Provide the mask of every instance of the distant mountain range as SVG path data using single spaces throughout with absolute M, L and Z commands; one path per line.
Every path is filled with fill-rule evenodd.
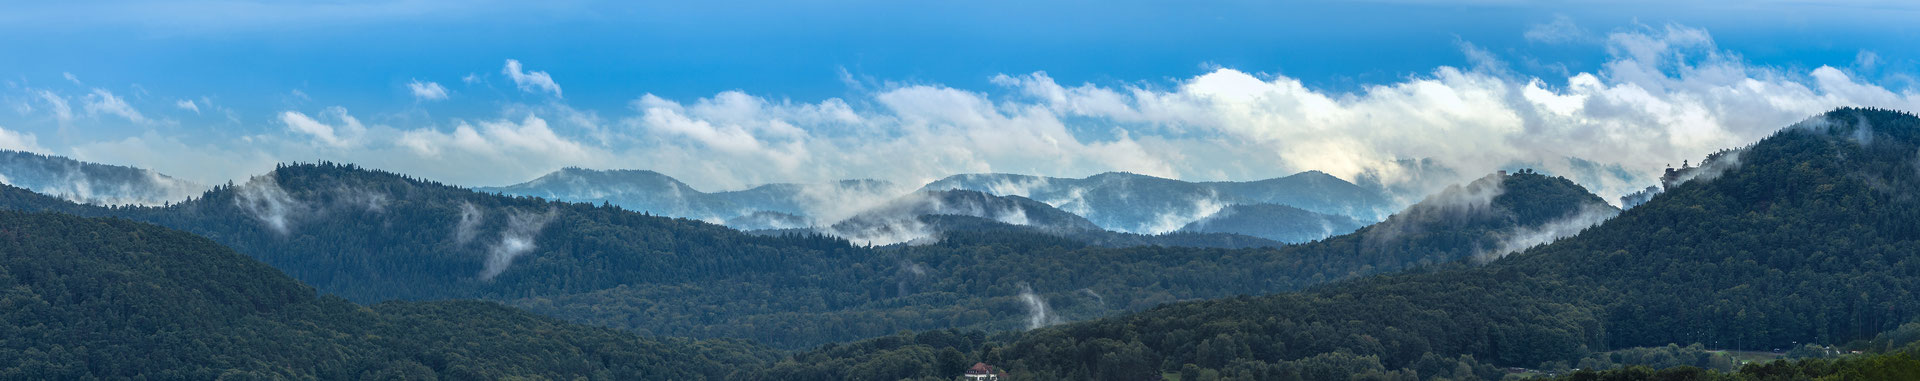
M 1322 172 L 1310 171 L 1285 177 L 1247 182 L 1191 182 L 1127 173 L 1109 172 L 1078 179 L 1005 174 L 971 174 L 951 176 L 925 185 L 926 190 L 966 189 L 999 195 L 1021 196 L 1041 201 L 1084 217 L 1109 230 L 1147 234 L 1171 232 L 1212 215 L 1229 206 L 1251 204 L 1277 204 L 1325 215 L 1345 216 L 1358 221 L 1378 221 L 1396 210 L 1397 206 L 1381 191 L 1362 187 Z
M 839 203 L 852 199 L 871 200 L 887 200 L 904 193 L 888 182 L 873 180 L 847 180 L 822 184 L 767 184 L 743 190 L 708 193 L 700 191 L 670 176 L 649 170 L 597 170 L 568 167 L 524 183 L 498 187 L 478 187 L 473 189 L 483 192 L 539 197 L 561 201 L 596 203 L 604 202 L 630 210 L 665 216 L 685 218 L 721 223 L 734 219 L 769 212 L 812 219 L 821 210 L 840 207 Z M 756 224 L 768 222 L 764 218 L 739 220 L 749 228 L 764 227 Z M 797 222 L 802 220 L 779 216 L 780 222 Z
M 1350 217 L 1316 213 L 1284 205 L 1270 204 L 1242 204 L 1228 206 L 1206 217 L 1183 226 L 1177 231 L 1195 233 L 1232 233 L 1265 238 L 1283 242 L 1307 242 L 1347 233 L 1367 225 Z
M 1092 225 L 1072 227 L 1151 235 L 1175 232 L 1232 233 L 1294 244 L 1346 232 L 1390 214 L 1397 206 L 1381 193 L 1316 171 L 1280 178 L 1248 182 L 1190 182 L 1124 173 L 1106 173 L 1082 179 L 1071 179 L 999 174 L 958 175 L 939 180 L 911 192 L 898 185 L 876 180 L 850 180 L 819 184 L 769 184 L 738 191 L 702 192 L 670 176 L 647 170 L 597 170 L 566 168 L 519 185 L 474 188 L 479 191 L 577 202 L 608 203 L 631 210 L 719 223 L 742 230 L 776 230 L 810 228 L 864 242 L 894 243 L 904 240 L 879 238 L 880 233 L 908 233 L 917 229 L 874 230 L 855 226 L 874 227 L 875 216 L 891 214 L 894 222 L 909 223 L 919 215 L 898 215 L 910 211 L 983 217 L 1015 225 L 1033 225 L 1016 214 L 988 215 L 999 211 L 977 203 L 969 205 L 927 203 L 930 192 L 966 190 L 993 196 L 1017 197 L 1026 210 L 1052 216 L 1057 209 L 1083 218 Z M 1229 209 L 1231 215 L 1219 215 L 1215 222 L 1192 225 Z M 1261 204 L 1270 206 L 1228 207 Z
M 0 182 L 76 202 L 100 205 L 156 205 L 184 200 L 205 190 L 204 186 L 189 181 L 173 178 L 145 169 L 85 162 L 63 157 L 0 149 Z
M 0 210 L 0 287 L 6 310 L 0 321 L 0 378 L 13 379 L 358 379 L 512 379 L 585 379 L 589 377 L 658 380 L 716 379 L 765 363 L 776 351 L 734 340 L 696 341 L 640 337 L 632 333 L 566 323 L 493 303 L 473 301 L 391 302 L 365 306 L 324 295 L 271 267 L 198 235 L 126 220 Z
M 1476 241 L 1475 261 L 1443 264 L 1401 273 L 1336 281 L 1299 292 L 1174 303 L 1137 313 L 1036 330 L 970 350 L 921 343 L 887 346 L 891 353 L 949 350 L 999 356 L 1000 365 L 1036 379 L 1152 379 L 1174 372 L 1200 379 L 1383 379 L 1403 377 L 1469 379 L 1510 377 L 1501 368 L 1568 369 L 1606 362 L 1608 352 L 1691 343 L 1730 350 L 1775 351 L 1822 343 L 1857 348 L 1881 332 L 1903 332 L 1901 342 L 1912 342 L 1920 307 L 1915 248 L 1920 246 L 1920 196 L 1920 115 L 1879 109 L 1842 108 L 1794 124 L 1754 144 L 1711 154 L 1701 165 L 1679 170 L 1639 205 L 1623 212 L 1592 206 L 1601 200 L 1552 181 L 1478 181 L 1435 196 L 1386 221 L 1353 234 L 1298 247 L 1343 244 L 1416 251 Z M 1738 377 L 1688 368 L 1577 375 L 1565 379 L 1913 379 L 1916 368 L 1910 353 L 1860 362 L 1848 357 L 1796 365 L 1747 365 Z M 1549 221 L 1486 241 L 1487 231 L 1435 229 L 1506 220 Z M 877 351 L 816 351 L 796 357 L 858 369 Z M 1587 200 L 1577 210 L 1542 194 L 1561 194 Z M 890 337 L 840 347 L 862 347 L 911 341 Z M 1402 217 L 1441 225 L 1395 227 Z M 1489 205 L 1509 205 L 1508 213 L 1487 213 Z M 1370 237 L 1399 237 L 1401 241 L 1378 241 Z M 1538 178 L 1522 172 L 1510 178 Z
M 1296 248 L 1210 249 L 1277 246 L 1273 241 L 1236 234 L 1175 232 L 1158 236 L 1106 231 L 1079 216 L 1035 200 L 969 191 L 921 192 L 883 202 L 826 227 L 887 232 L 909 219 L 941 237 L 936 243 L 869 248 L 804 230 L 757 236 L 699 221 L 652 216 L 619 208 L 488 194 L 385 172 L 325 163 L 286 165 L 242 183 L 220 186 L 187 201 L 163 207 L 109 208 L 73 203 L 14 187 L 0 186 L 0 208 L 125 218 L 159 224 L 205 236 L 273 266 L 320 290 L 360 302 L 470 298 L 497 300 L 551 316 L 666 336 L 751 338 L 779 348 L 799 348 L 896 332 L 963 327 L 999 330 L 1031 326 L 1036 309 L 1022 293 L 1054 302 L 1043 322 L 1093 318 L 1179 300 L 1281 291 L 1338 279 L 1449 261 L 1488 250 L 1488 243 L 1536 220 L 1505 220 L 1496 224 L 1435 226 L 1449 234 L 1401 234 L 1363 239 L 1336 237 Z M 1547 193 L 1551 201 L 1520 204 L 1549 211 L 1570 208 L 1572 199 Z M 1519 200 L 1534 199 L 1528 191 L 1507 193 Z

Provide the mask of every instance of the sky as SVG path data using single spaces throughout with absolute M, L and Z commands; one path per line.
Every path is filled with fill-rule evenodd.
M 0 143 L 2 147 L 140 167 L 212 185 L 263 173 L 279 162 L 349 162 L 459 185 L 490 186 L 522 182 L 562 167 L 657 170 L 711 192 L 762 184 L 866 177 L 915 184 L 958 173 L 999 172 L 1075 177 L 1115 170 L 1189 180 L 1257 180 L 1317 169 L 1351 180 L 1415 181 L 1407 160 L 1431 160 L 1466 176 L 1520 164 L 1565 171 L 1571 156 L 1643 174 L 1753 141 L 1825 109 L 1853 105 L 1920 111 L 1916 87 L 1920 6 L 1881 1 L 1296 1 L 704 1 L 694 2 L 502 1 L 119 1 L 84 0 L 0 5 Z M 1614 178 L 1583 183 L 1609 197 L 1648 185 L 1645 178 Z

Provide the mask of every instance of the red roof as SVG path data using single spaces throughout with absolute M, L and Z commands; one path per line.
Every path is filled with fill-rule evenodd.
M 988 375 L 993 373 L 993 367 L 984 363 L 976 363 L 965 372 L 965 374 L 972 375 Z

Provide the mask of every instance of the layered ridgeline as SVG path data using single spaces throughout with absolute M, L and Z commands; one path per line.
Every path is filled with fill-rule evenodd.
M 0 207 L 148 220 L 205 236 L 274 266 L 322 291 L 364 302 L 398 299 L 482 298 L 502 301 L 553 316 L 663 336 L 748 338 L 779 347 L 794 348 L 913 330 L 946 328 L 1017 329 L 1138 310 L 1163 302 L 1292 289 L 1325 281 L 1454 260 L 1490 250 L 1513 231 L 1542 222 L 1504 217 L 1468 224 L 1408 217 L 1389 219 L 1397 224 L 1447 223 L 1423 234 L 1360 234 L 1282 250 L 1206 250 L 1164 247 L 1106 248 L 1032 229 L 965 229 L 949 233 L 937 244 L 873 250 L 817 235 L 755 236 L 697 221 L 658 217 L 611 207 L 492 195 L 350 166 L 323 164 L 285 166 L 241 184 L 220 186 L 198 198 L 165 207 L 96 207 L 76 204 L 10 187 L 0 187 Z M 1541 186 L 1513 186 L 1489 205 L 1499 213 L 1530 216 L 1510 209 L 1543 203 L 1516 203 L 1538 189 L 1542 195 L 1585 195 L 1570 183 L 1534 175 L 1514 175 L 1504 180 Z M 921 216 L 946 223 L 1012 227 L 987 218 L 946 215 Z M 1588 197 L 1557 197 L 1551 209 L 1571 214 Z M 1085 226 L 1069 213 L 1045 218 L 1029 213 L 1026 219 Z M 1181 233 L 1155 239 L 1206 237 Z M 1041 210 L 1038 202 L 1014 202 Z
M 863 245 L 926 244 L 936 242 L 954 232 L 1016 232 L 1037 233 L 1067 238 L 1099 246 L 1118 247 L 1153 245 L 1222 248 L 1279 247 L 1283 242 L 1229 232 L 1189 231 L 1150 235 L 1108 231 L 1082 217 L 1034 200 L 1018 196 L 999 196 L 968 190 L 919 191 L 869 207 L 845 219 L 828 225 L 805 228 L 755 231 L 760 234 L 816 233 L 839 237 Z
M 1324 221 L 1344 229 L 1336 230 L 1334 234 L 1347 233 L 1357 226 L 1348 221 L 1376 221 L 1397 209 L 1396 205 L 1380 190 L 1361 187 L 1321 172 L 1311 171 L 1285 177 L 1249 182 L 1190 182 L 1126 173 L 1105 173 L 1079 179 L 1002 174 L 973 174 L 952 176 L 926 185 L 922 189 L 933 190 L 966 189 L 994 194 L 1028 197 L 1086 217 L 1093 222 L 1110 230 L 1146 234 L 1172 232 L 1235 205 L 1272 204 L 1294 207 L 1311 213 L 1288 213 L 1271 217 L 1316 220 L 1302 225 L 1313 225 L 1312 233 L 1323 232 L 1318 223 Z M 1272 230 L 1274 225 L 1242 231 L 1226 231 L 1291 242 L 1305 242 L 1280 237 L 1301 235 L 1304 229 L 1277 236 L 1249 234 Z M 1267 210 L 1252 210 L 1246 212 L 1261 213 Z
M 558 316 L 590 316 L 586 322 L 626 327 L 674 316 L 721 316 L 746 310 L 754 313 L 714 321 L 700 337 L 745 335 L 750 328 L 783 327 L 781 335 L 855 337 L 890 334 L 901 329 L 971 328 L 992 331 L 1029 329 L 1145 309 L 1168 302 L 1292 290 L 1334 280 L 1495 254 L 1533 238 L 1557 223 L 1583 218 L 1595 210 L 1608 211 L 1605 202 L 1563 179 L 1523 173 L 1506 176 L 1490 176 L 1467 187 L 1456 187 L 1383 225 L 1317 242 L 1274 249 L 1202 249 L 1187 247 L 1145 246 L 1114 248 L 1088 244 L 1084 240 L 1015 227 L 982 218 L 945 215 L 921 219 L 929 225 L 969 224 L 986 225 L 948 231 L 936 244 L 895 246 L 876 252 L 897 260 L 885 298 L 825 313 L 782 305 L 809 297 L 811 291 L 776 289 L 754 299 L 741 299 L 742 290 L 758 288 L 757 284 L 731 285 L 734 289 L 685 290 L 677 300 L 657 290 L 625 287 L 592 293 L 545 298 L 518 305 Z
M 121 205 L 125 204 L 154 205 L 180 201 L 204 191 L 205 187 L 189 181 L 173 178 L 145 169 L 83 162 L 63 157 L 0 149 L 0 183 L 21 187 L 75 202 L 102 205 Z
M 1063 250 L 999 235 L 953 235 L 941 243 L 914 247 L 912 259 L 930 269 L 971 269 L 963 277 L 1005 277 L 1000 283 L 1026 283 L 1019 291 L 1035 291 L 1032 316 L 1028 316 L 1026 341 L 969 347 L 954 341 L 906 335 L 807 352 L 770 369 L 761 379 L 899 379 L 903 377 L 939 377 L 945 371 L 930 354 L 951 350 L 1016 371 L 1016 375 L 1033 379 L 1153 379 L 1163 368 L 1153 346 L 1080 333 L 1072 330 L 1093 325 L 1113 335 L 1143 335 L 1127 326 L 1137 316 L 1160 316 L 1169 302 L 1303 289 L 1331 281 L 1418 267 L 1487 260 L 1570 234 L 1619 213 L 1600 198 L 1566 179 L 1523 171 L 1493 175 L 1439 192 L 1380 223 L 1338 237 L 1270 250 L 1196 250 L 1189 248 L 1078 248 L 1066 254 L 1051 254 Z M 1055 329 L 1040 329 L 1046 325 L 1101 316 L 1095 312 L 1141 312 L 1133 316 L 1074 323 Z M 1033 353 L 1032 346 L 1015 345 L 1053 338 L 1040 346 L 1059 349 Z M 1345 373 L 1325 373 L 1307 379 L 1344 379 Z M 1038 366 L 1084 369 L 1048 373 Z M 1166 351 L 1194 353 L 1190 345 Z M 1181 336 L 1198 334 L 1195 327 L 1186 327 Z M 1448 370 L 1462 363 L 1446 357 Z M 1150 283 L 1150 287 L 1124 287 L 1129 283 Z M 1188 319 L 1182 322 L 1204 325 L 1204 319 Z M 1180 314 L 1205 314 L 1202 307 Z M 867 368 L 896 373 L 862 373 Z M 1241 327 L 1229 320 L 1222 329 Z
M 334 297 L 317 297 L 314 290 L 267 266 L 202 237 L 133 221 L 0 211 L 0 307 L 0 379 L 275 379 L 432 379 L 498 379 L 511 377 L 680 380 L 721 378 L 770 362 L 771 351 L 734 341 L 654 340 L 608 329 L 579 326 L 485 302 L 392 302 L 365 307 Z
M 588 203 L 607 203 L 637 211 L 720 223 L 742 230 L 779 230 L 801 228 L 828 228 L 850 218 L 923 196 L 927 192 L 965 190 L 1038 201 L 1086 218 L 1102 229 L 1126 233 L 1150 235 L 1174 232 L 1233 233 L 1289 243 L 1298 243 L 1349 232 L 1396 209 L 1382 191 L 1361 187 L 1319 172 L 1307 172 L 1286 177 L 1250 182 L 1189 182 L 1123 173 L 1108 173 L 1081 179 L 1071 179 L 995 174 L 958 175 L 934 182 L 915 192 L 882 181 L 852 180 L 821 184 L 771 184 L 735 191 L 705 193 L 664 174 L 642 170 L 596 170 L 566 168 L 522 184 L 499 187 L 482 187 L 480 191 Z M 1189 228 L 1192 223 L 1218 215 L 1222 221 Z M 1288 206 L 1299 210 L 1282 210 L 1273 206 Z M 1285 222 L 1253 222 L 1281 219 Z M 845 236 L 860 242 L 861 236 Z
M 823 184 L 769 184 L 738 191 L 702 192 L 668 175 L 646 170 L 596 170 L 568 167 L 527 182 L 499 187 L 479 187 L 478 191 L 594 204 L 605 203 L 651 214 L 721 223 L 745 230 L 798 228 L 811 226 L 813 219 L 837 219 L 854 212 L 849 207 L 888 200 L 907 192 L 892 184 L 875 180 L 847 180 Z
M 1039 379 L 1082 378 L 1136 379 L 1172 372 L 1258 379 L 1320 379 L 1358 374 L 1397 374 L 1422 378 L 1457 377 L 1493 365 L 1550 368 L 1566 367 L 1596 351 L 1696 342 L 1711 348 L 1769 350 L 1804 343 L 1840 343 L 1872 336 L 1919 315 L 1920 261 L 1912 249 L 1920 246 L 1920 198 L 1920 118 L 1901 112 L 1850 108 L 1832 111 L 1786 129 L 1751 146 L 1714 155 L 1703 165 L 1676 175 L 1674 183 L 1652 199 L 1578 235 L 1477 266 L 1461 264 L 1404 274 L 1341 282 L 1302 292 L 1167 305 L 1137 314 L 1036 331 L 979 353 L 1005 368 Z
M 1289 206 L 1274 204 L 1244 204 L 1229 206 L 1180 228 L 1177 232 L 1240 234 L 1294 243 L 1307 242 L 1350 232 L 1367 225 L 1348 217 L 1315 213 Z

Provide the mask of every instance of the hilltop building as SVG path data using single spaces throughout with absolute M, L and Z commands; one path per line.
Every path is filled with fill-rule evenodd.
M 969 381 L 1000 381 L 1008 378 L 1007 374 L 1002 370 L 984 363 L 977 363 L 964 372 L 964 380 Z

